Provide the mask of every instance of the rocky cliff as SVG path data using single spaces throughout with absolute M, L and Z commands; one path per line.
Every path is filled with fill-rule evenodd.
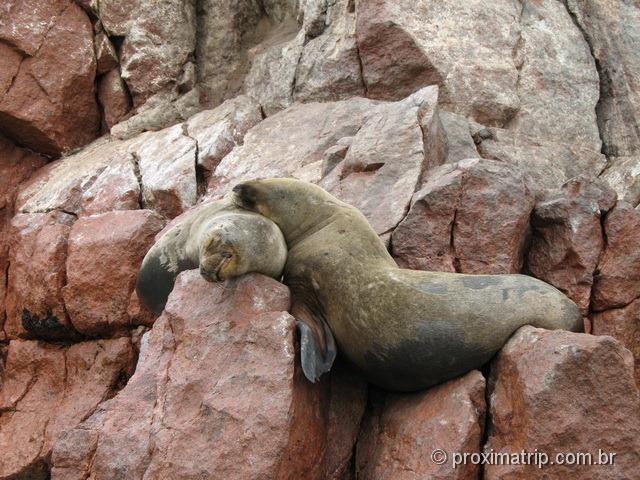
M 636 479 L 640 466 L 640 6 L 634 0 L 440 0 L 4 0 L 0 12 L 0 479 L 320 479 L 348 480 L 571 478 Z M 164 312 L 158 319 L 139 303 L 133 290 L 138 267 L 157 234 L 172 220 L 203 201 L 221 197 L 239 180 L 269 176 L 291 176 L 316 183 L 361 210 L 402 267 L 466 273 L 527 273 L 563 290 L 583 311 L 586 333 L 551 332 L 524 326 L 486 368 L 423 392 L 403 395 L 386 393 L 368 385 L 341 363 L 318 384 L 309 384 L 301 373 L 287 286 L 256 274 L 222 284 L 207 284 L 195 271 L 181 274 Z M 492 453 L 547 455 L 499 462 Z

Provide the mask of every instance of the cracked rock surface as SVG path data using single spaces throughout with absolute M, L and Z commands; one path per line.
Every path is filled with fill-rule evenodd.
M 640 344 L 640 136 L 639 132 L 640 6 L 633 0 L 467 0 L 242 0 L 4 0 L 0 10 L 0 480 L 219 478 L 231 479 L 480 478 L 634 478 L 637 457 Z M 357 373 L 340 362 L 314 386 L 302 377 L 287 287 L 256 274 L 216 286 L 203 281 L 194 270 L 181 275 L 165 312 L 159 318 L 142 306 L 132 289 L 141 259 L 161 230 L 226 194 L 238 181 L 269 176 L 293 177 L 316 183 L 360 209 L 403 268 L 482 274 L 519 273 L 536 276 L 564 292 L 580 305 L 586 334 L 521 329 L 490 365 L 427 391 L 400 395 L 370 390 Z M 599 444 L 618 454 L 614 468 L 591 465 L 574 471 L 556 465 L 532 470 L 519 466 L 436 465 L 428 459 L 433 448 L 474 453 L 528 449 L 549 453 L 598 449 Z

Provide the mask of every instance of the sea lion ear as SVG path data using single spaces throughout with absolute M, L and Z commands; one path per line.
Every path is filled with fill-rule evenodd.
M 323 373 L 328 372 L 331 368 L 336 356 L 337 352 L 333 336 L 329 329 L 324 324 L 326 347 L 325 353 L 315 338 L 312 328 L 302 321 L 297 321 L 296 326 L 300 336 L 301 365 L 306 378 L 313 383 L 317 381 Z

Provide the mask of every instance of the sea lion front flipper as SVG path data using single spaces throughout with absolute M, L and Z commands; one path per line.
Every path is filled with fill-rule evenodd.
M 324 353 L 316 340 L 311 327 L 302 321 L 297 321 L 296 326 L 300 336 L 301 365 L 306 378 L 314 384 L 322 374 L 329 371 L 335 359 L 336 353 L 335 343 L 331 332 L 327 337 L 327 349 Z

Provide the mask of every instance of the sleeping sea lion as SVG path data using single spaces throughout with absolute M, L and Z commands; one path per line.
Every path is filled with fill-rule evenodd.
M 280 278 L 287 256 L 286 244 L 281 232 L 275 223 L 261 215 L 237 208 L 230 200 L 221 200 L 204 205 L 169 229 L 158 239 L 145 256 L 138 274 L 136 287 L 137 293 L 142 302 L 158 314 L 162 312 L 177 276 L 183 270 L 199 268 L 202 276 L 209 281 L 216 282 L 251 272 L 261 273 L 276 278 Z
M 337 350 L 371 382 L 385 389 L 397 391 L 414 391 L 451 379 L 486 363 L 518 328 L 527 324 L 549 329 L 581 330 L 581 314 L 575 304 L 557 289 L 535 278 L 523 275 L 473 275 L 400 269 L 363 215 L 355 208 L 337 199 L 316 185 L 292 179 L 249 180 L 234 187 L 235 201 L 241 207 L 261 214 L 275 222 L 284 234 L 289 251 L 284 273 L 284 283 L 290 287 L 292 296 L 292 312 L 300 323 L 302 364 L 305 375 L 313 382 L 329 369 Z

